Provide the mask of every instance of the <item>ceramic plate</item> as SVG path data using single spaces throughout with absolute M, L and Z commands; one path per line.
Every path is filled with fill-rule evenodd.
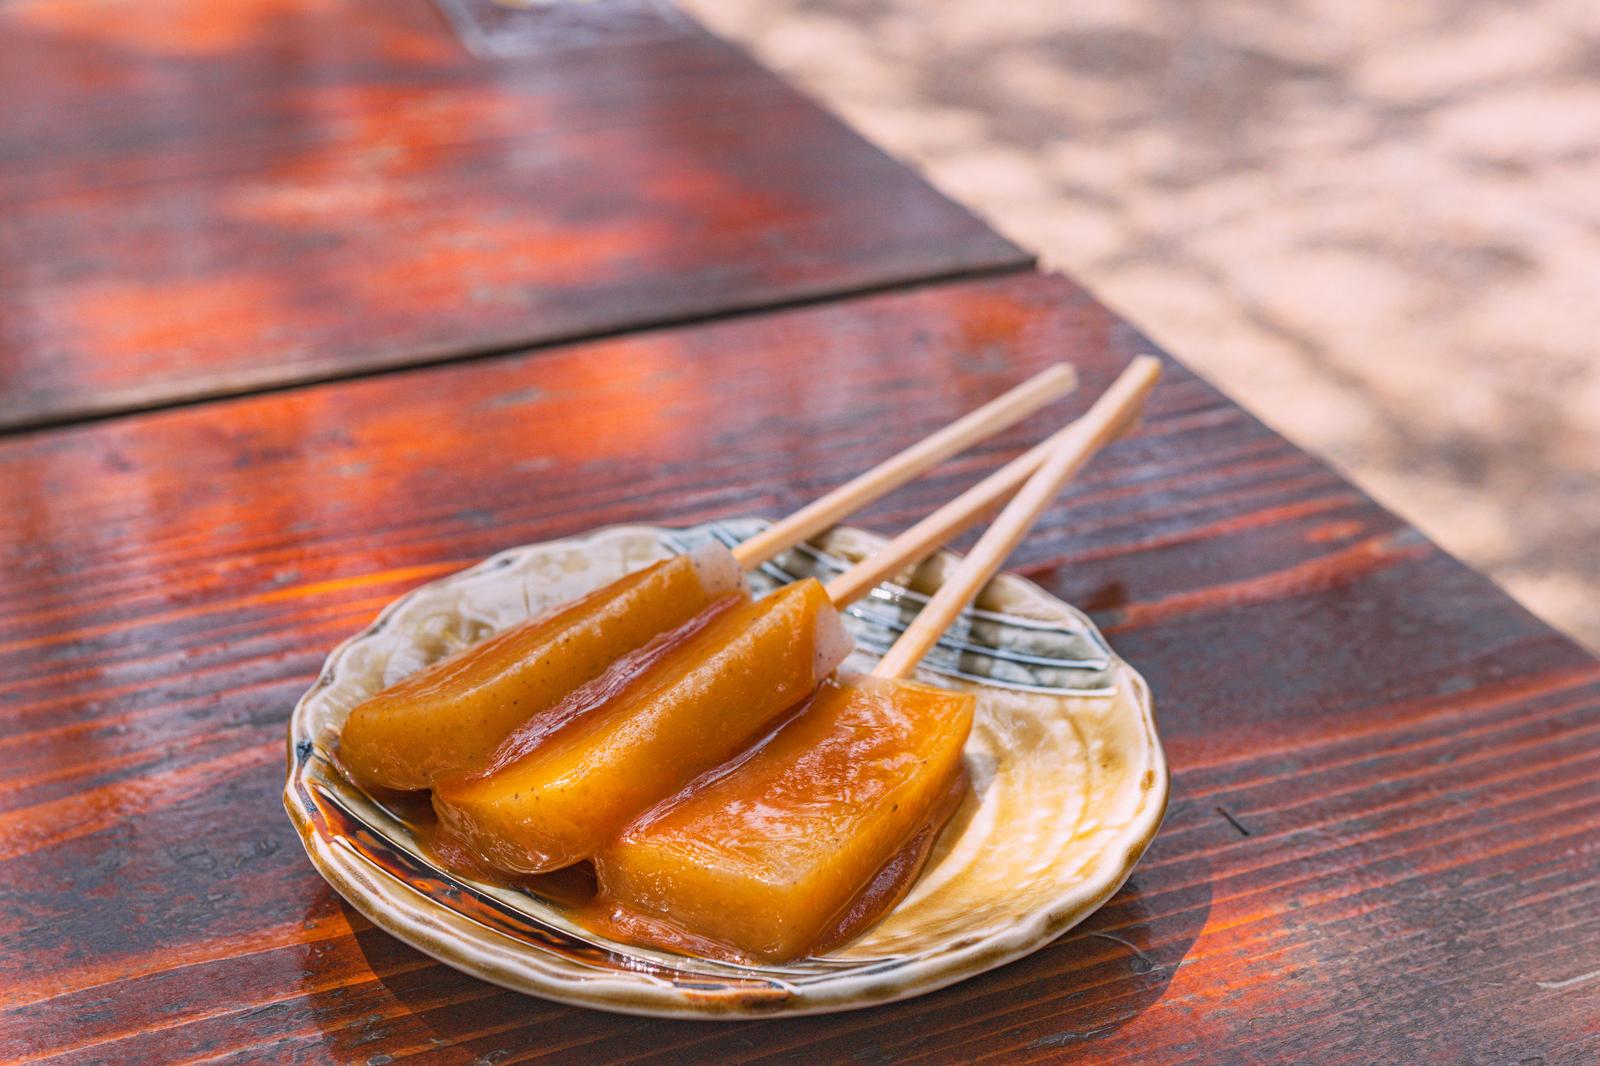
M 1146 685 L 1109 647 L 1087 617 L 1022 578 L 1000 574 L 924 664 L 919 680 L 976 692 L 978 712 L 965 756 L 974 787 L 942 835 L 921 878 L 902 902 L 866 934 L 834 953 L 783 966 L 738 966 L 609 942 L 574 923 L 559 904 L 534 895 L 456 876 L 424 858 L 400 812 L 387 810 L 342 779 L 327 761 L 348 711 L 364 698 L 438 658 L 709 536 L 735 543 L 762 527 L 761 520 L 746 519 L 687 529 L 614 527 L 571 539 L 513 549 L 405 595 L 331 654 L 317 683 L 297 704 L 290 722 L 285 803 L 315 867 L 344 898 L 379 927 L 450 966 L 499 985 L 546 998 L 601 1009 L 659 1016 L 735 1018 L 850 1010 L 925 993 L 1006 963 L 1047 944 L 1101 906 L 1123 883 L 1160 826 L 1169 783 Z M 858 645 L 846 668 L 865 671 L 956 562 L 945 552 L 864 599 L 846 615 Z M 825 577 L 883 542 L 876 535 L 841 527 L 751 575 L 757 593 L 808 573 Z

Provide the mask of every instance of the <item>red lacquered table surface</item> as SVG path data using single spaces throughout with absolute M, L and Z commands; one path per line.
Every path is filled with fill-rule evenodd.
M 1055 359 L 1080 365 L 1079 409 L 1146 341 L 1067 280 L 1032 274 L 1025 257 L 728 47 L 681 23 L 642 38 L 477 59 L 424 2 L 23 0 L 0 7 L 0 379 L 10 431 L 0 451 L 0 1059 L 86 1061 L 682 1061 L 1593 1062 L 1600 1058 L 1600 663 L 1174 362 L 1137 433 L 1107 450 L 1022 547 L 1013 567 L 1087 610 L 1152 685 L 1175 782 L 1167 824 L 1124 891 L 1086 924 L 1026 960 L 915 1001 L 843 1016 L 729 1024 L 663 1022 L 591 1012 L 522 997 L 456 974 L 369 926 L 316 877 L 279 805 L 286 714 L 330 648 L 402 591 L 506 547 L 616 522 L 781 513 Z M 860 524 L 894 531 L 1057 424 L 1057 409 L 875 505 Z

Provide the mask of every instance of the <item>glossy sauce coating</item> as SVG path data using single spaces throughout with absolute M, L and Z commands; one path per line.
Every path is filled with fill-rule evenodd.
M 731 757 L 813 689 L 847 655 L 851 642 L 820 583 L 807 579 L 787 586 L 754 603 L 734 608 L 643 664 L 624 661 L 596 684 L 607 692 L 552 732 L 507 739 L 513 759 L 496 759 L 492 773 L 438 782 L 433 806 L 445 828 L 493 868 L 516 873 L 541 873 L 590 858 L 634 816 Z
M 416 793 L 395 794 L 395 800 L 407 810 L 405 819 L 425 855 L 445 869 L 471 879 L 528 892 L 563 908 L 576 924 L 609 939 L 646 945 L 682 954 L 735 962 L 749 961 L 746 956 L 726 945 L 600 895 L 594 863 L 582 862 L 544 874 L 512 874 L 486 866 L 478 853 L 439 822 L 426 798 Z M 806 952 L 810 955 L 824 954 L 866 931 L 901 900 L 917 879 L 939 834 L 966 794 L 969 780 L 964 770 L 953 778 L 948 788 L 904 846 L 870 880 Z
M 518 625 L 409 676 L 354 708 L 342 729 L 338 758 L 358 781 L 391 789 L 416 790 L 482 767 L 510 733 L 660 634 L 679 627 L 728 594 L 745 595 L 739 567 L 724 547 L 712 544 L 631 573 L 550 614 Z
M 827 947 L 864 929 L 908 888 L 965 784 L 961 756 L 976 704 L 972 696 L 914 683 L 862 678 L 847 684 L 826 684 L 803 710 L 738 760 L 710 773 L 633 821 L 596 858 L 602 906 L 609 904 L 612 926 L 624 935 L 665 946 L 716 944 L 732 957 L 767 962 L 787 961 Z

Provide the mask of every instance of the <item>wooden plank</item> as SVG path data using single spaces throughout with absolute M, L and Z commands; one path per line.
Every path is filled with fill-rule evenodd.
M 1030 276 L 959 284 L 155 414 L 3 441 L 0 448 L 0 1058 L 50 1054 L 108 1060 L 378 1061 L 419 1051 L 446 1060 L 618 1062 L 651 1053 L 683 1060 L 1032 1061 L 1593 1061 L 1600 1052 L 1600 850 L 1600 664 L 1177 365 L 1156 389 L 1142 430 L 1107 450 L 1023 546 L 1016 567 L 1091 611 L 1153 686 L 1175 778 L 1169 821 L 1129 885 L 1086 925 L 1026 960 L 922 999 L 852 1015 L 748 1024 L 660 1023 L 540 1003 L 455 975 L 369 926 L 318 880 L 279 807 L 284 719 L 329 648 L 403 590 L 502 548 L 616 522 L 781 512 L 1056 358 L 1074 359 L 1085 375 L 1078 408 L 1146 343 L 1064 280 Z M 893 531 L 1047 431 L 1066 411 L 1029 424 L 878 505 L 864 523 Z
M 657 38 L 580 41 L 522 57 L 474 58 L 427 0 L 240 0 L 25 0 L 0 5 L 0 387 L 0 430 L 360 373 L 926 279 L 1027 266 L 1030 258 L 726 43 L 685 22 L 668 24 Z

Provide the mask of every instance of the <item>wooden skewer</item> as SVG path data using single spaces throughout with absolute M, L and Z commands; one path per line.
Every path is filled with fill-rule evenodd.
M 886 546 L 828 582 L 826 589 L 835 606 L 847 605 L 905 568 L 924 559 L 981 518 L 987 512 L 1013 495 L 1054 449 L 1081 430 L 1086 415 L 1058 431 L 892 539 Z M 1112 425 L 1102 444 L 1116 438 L 1135 424 L 1140 404 L 1157 378 L 1153 374 L 1144 381 L 1119 420 Z
M 879 678 L 900 679 L 908 676 L 954 620 L 997 571 L 1067 481 L 1134 416 L 1160 373 L 1160 360 L 1143 355 L 1134 360 L 1083 417 L 1072 424 L 970 552 L 910 624 L 871 673 Z
M 1058 363 L 778 522 L 732 549 L 734 556 L 744 569 L 750 570 L 809 537 L 836 524 L 842 518 L 970 446 L 1018 422 L 1050 402 L 1070 392 L 1076 385 L 1076 373 L 1068 363 Z

